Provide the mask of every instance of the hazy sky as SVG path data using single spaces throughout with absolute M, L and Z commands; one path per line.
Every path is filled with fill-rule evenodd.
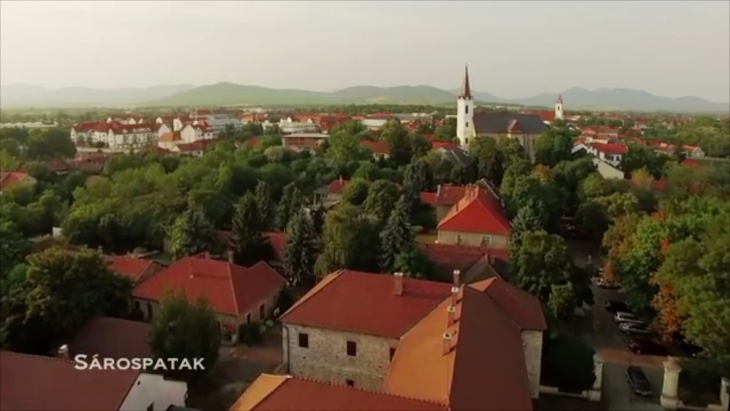
M 507 98 L 524 97 L 543 92 L 557 92 L 573 86 L 634 88 L 672 97 L 693 95 L 726 102 L 730 100 L 730 1 L 679 1 L 593 1 L 543 2 L 370 1 L 221 2 L 87 1 L 80 2 L 0 1 L 0 83 L 5 84 L 35 84 L 51 87 L 80 86 L 108 88 L 186 83 L 200 85 L 226 81 L 270 87 L 330 90 L 357 85 L 395 86 L 425 84 L 443 88 L 459 87 L 464 64 L 469 63 L 473 88 Z

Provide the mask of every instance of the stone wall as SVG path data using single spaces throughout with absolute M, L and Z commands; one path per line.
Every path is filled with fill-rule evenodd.
M 525 356 L 528 377 L 531 396 L 533 398 L 538 398 L 540 390 L 541 359 L 542 355 L 543 334 L 541 331 L 525 330 L 521 332 L 522 338 L 522 343 Z
M 289 368 L 288 373 L 296 377 L 307 378 L 335 384 L 346 385 L 346 380 L 351 380 L 356 387 L 374 390 L 381 390 L 390 362 L 390 349 L 397 346 L 398 340 L 366 335 L 315 328 L 289 324 L 284 324 L 283 339 L 284 361 L 288 362 Z M 356 342 L 356 356 L 347 356 L 347 341 Z M 308 348 L 299 347 L 299 336 L 302 332 L 308 335 Z
M 492 248 L 499 249 L 507 249 L 509 244 L 509 236 L 483 233 L 459 232 L 439 230 L 438 233 L 438 244 L 459 244 L 471 246 L 482 246 L 482 236 L 491 236 L 491 244 L 487 243 L 486 245 Z M 459 243 L 459 236 L 461 241 Z

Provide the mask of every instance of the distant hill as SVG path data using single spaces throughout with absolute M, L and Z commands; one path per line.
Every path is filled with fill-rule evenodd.
M 16 106 L 56 107 L 67 106 L 103 105 L 190 106 L 247 105 L 363 104 L 423 104 L 436 105 L 453 104 L 459 89 L 445 90 L 425 85 L 391 87 L 357 86 L 330 92 L 322 92 L 293 89 L 277 89 L 223 82 L 215 84 L 202 86 L 179 85 L 132 89 L 108 89 L 68 88 L 53 90 L 41 87 L 24 85 L 4 86 L 0 89 L 0 103 L 3 107 Z M 550 108 L 554 105 L 557 95 L 562 94 L 567 109 L 651 111 L 694 112 L 730 112 L 730 103 L 718 103 L 695 97 L 682 97 L 676 99 L 654 95 L 644 91 L 618 88 L 614 89 L 604 88 L 593 90 L 576 87 L 561 92 L 545 93 L 526 98 L 510 99 L 502 98 L 486 92 L 472 91 L 477 103 L 490 104 L 519 105 Z
M 181 85 L 159 86 L 144 88 L 96 89 L 89 88 L 73 87 L 54 89 L 31 85 L 9 85 L 0 87 L 0 106 L 5 107 L 53 107 L 76 106 L 107 106 L 140 104 L 148 101 L 162 98 L 192 89 L 194 85 Z

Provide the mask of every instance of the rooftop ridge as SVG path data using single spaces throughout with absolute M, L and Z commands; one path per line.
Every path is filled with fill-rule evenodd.
M 334 277 L 326 284 L 318 288 L 310 295 L 306 298 L 307 299 L 303 298 L 294 303 L 290 308 L 279 317 L 280 320 L 292 312 L 296 309 L 300 307 L 314 296 L 320 292 L 325 288 L 331 285 L 331 283 L 337 280 L 345 270 L 344 269 L 340 269 L 331 273 L 326 276 L 315 285 L 315 289 L 322 281 L 324 281 L 327 277 L 332 276 Z
M 380 390 L 368 389 L 362 387 L 348 386 L 334 383 L 327 381 L 304 377 L 294 377 L 290 375 L 287 375 L 287 382 L 293 380 L 299 380 L 314 383 L 325 385 L 333 387 L 338 387 L 352 390 L 356 390 L 364 392 L 388 396 L 392 397 L 438 405 L 448 405 L 448 403 L 407 396 L 385 392 Z
M 226 267 L 228 276 L 229 283 L 231 288 L 231 292 L 233 296 L 234 309 L 236 313 L 240 313 L 238 305 L 238 300 L 236 297 L 236 289 L 235 285 L 233 281 L 233 274 L 231 268 L 232 264 L 228 263 L 226 263 Z

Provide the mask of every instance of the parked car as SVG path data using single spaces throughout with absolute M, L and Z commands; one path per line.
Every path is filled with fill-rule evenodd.
M 637 338 L 632 338 L 628 345 L 629 350 L 635 353 L 640 354 L 656 355 L 660 356 L 664 356 L 668 354 L 667 348 L 663 345 L 651 339 L 642 337 L 635 337 Z
M 682 352 L 686 354 L 687 356 L 696 357 L 702 350 L 702 348 L 690 343 L 685 341 L 681 344 L 681 348 Z
M 615 312 L 614 316 L 614 320 L 618 323 L 645 323 L 638 319 L 632 312 L 626 311 L 620 311 L 620 310 Z
M 606 309 L 607 310 L 614 313 L 619 311 L 624 312 L 631 312 L 625 302 L 617 300 L 607 300 L 604 305 Z
M 601 277 L 597 279 L 596 284 L 599 288 L 606 289 L 617 289 L 621 287 L 616 283 L 617 282 L 606 280 L 605 278 Z
M 649 329 L 647 328 L 646 324 L 640 323 L 619 323 L 619 330 L 627 334 L 640 334 L 645 335 L 650 333 Z
M 641 368 L 636 366 L 629 366 L 627 369 L 627 382 L 631 387 L 634 393 L 641 396 L 647 397 L 652 395 L 652 391 L 651 386 L 645 374 Z

